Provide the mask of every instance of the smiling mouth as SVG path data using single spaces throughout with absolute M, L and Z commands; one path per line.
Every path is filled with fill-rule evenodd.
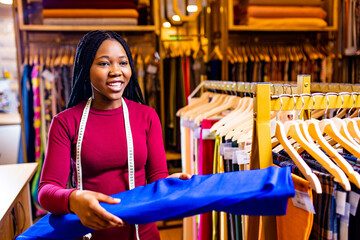
M 106 84 L 114 91 L 120 91 L 122 88 L 124 84 L 123 82 L 111 82 Z

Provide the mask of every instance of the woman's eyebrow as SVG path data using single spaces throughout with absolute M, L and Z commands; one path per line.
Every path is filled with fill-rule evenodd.
M 104 55 L 97 58 L 98 59 L 105 58 L 109 59 L 110 57 L 106 55 Z M 126 58 L 125 54 L 124 56 L 120 56 L 118 57 L 122 59 L 123 58 L 127 59 Z

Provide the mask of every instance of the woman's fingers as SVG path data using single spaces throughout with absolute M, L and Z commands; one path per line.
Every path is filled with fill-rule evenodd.
M 106 211 L 100 204 L 96 204 L 95 206 L 94 204 L 94 210 L 95 214 L 105 221 L 109 222 L 112 226 L 123 226 L 124 224 L 122 220 L 118 217 Z M 96 197 L 99 202 L 114 203 L 119 203 L 120 201 L 120 199 L 116 199 L 106 195 L 99 193 L 98 193 Z
M 99 202 L 103 202 L 113 204 L 120 203 L 121 200 L 117 198 L 114 198 L 104 194 L 100 193 L 96 193 L 96 196 Z

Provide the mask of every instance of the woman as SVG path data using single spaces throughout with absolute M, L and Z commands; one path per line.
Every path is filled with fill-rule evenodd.
M 42 206 L 49 211 L 56 214 L 75 213 L 79 218 L 83 225 L 96 230 L 92 235 L 92 239 L 134 239 L 137 234 L 143 239 L 160 239 L 155 223 L 140 225 L 137 231 L 135 225 L 126 224 L 119 218 L 111 214 L 101 207 L 99 202 L 114 204 L 122 201 L 108 196 L 129 189 L 129 176 L 128 163 L 129 134 L 133 139 L 134 173 L 135 186 L 144 185 L 168 176 L 160 122 L 156 113 L 152 108 L 145 106 L 142 94 L 135 74 L 133 60 L 128 45 L 118 34 L 108 31 L 94 31 L 84 35 L 77 48 L 74 65 L 73 80 L 73 87 L 67 109 L 54 117 L 49 132 L 48 150 L 45 159 L 39 187 L 39 201 Z M 66 189 L 71 169 L 75 172 L 77 189 Z M 126 116 L 124 108 L 128 109 L 129 120 L 131 132 L 127 134 L 125 127 Z M 169 176 L 184 179 L 191 178 L 188 174 L 179 173 Z M 89 108 L 87 120 L 81 127 L 80 122 L 87 117 L 82 117 L 88 103 Z M 81 156 L 80 165 L 76 165 L 76 156 Z

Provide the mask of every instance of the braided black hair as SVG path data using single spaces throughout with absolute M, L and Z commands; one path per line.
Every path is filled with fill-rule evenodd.
M 127 55 L 132 73 L 130 81 L 124 91 L 123 96 L 128 99 L 145 104 L 143 96 L 136 75 L 133 59 L 128 45 L 122 37 L 116 33 L 111 31 L 102 31 L 96 30 L 88 33 L 81 39 L 77 47 L 74 63 L 73 76 L 73 85 L 67 108 L 73 107 L 82 101 L 87 100 L 92 94 L 92 90 L 90 80 L 90 69 L 98 49 L 104 40 L 111 39 L 117 40 L 123 47 Z

